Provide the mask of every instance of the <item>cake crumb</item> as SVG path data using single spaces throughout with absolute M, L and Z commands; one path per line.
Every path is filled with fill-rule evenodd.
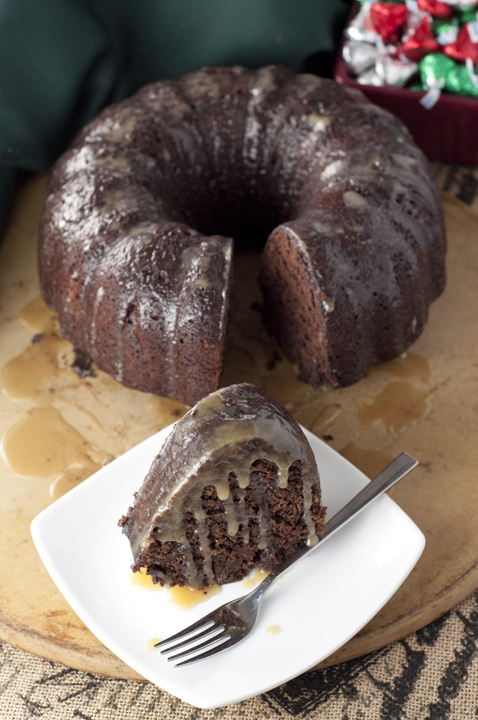
M 81 378 L 90 377 L 96 376 L 91 367 L 92 361 L 90 357 L 82 351 L 75 348 L 75 355 L 74 360 L 71 367 Z

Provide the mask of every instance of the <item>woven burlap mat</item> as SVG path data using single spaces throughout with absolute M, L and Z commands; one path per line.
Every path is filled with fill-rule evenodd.
M 407 638 L 364 657 L 336 666 L 307 673 L 272 691 L 247 701 L 216 710 L 198 710 L 148 683 L 117 680 L 67 668 L 36 657 L 6 644 L 0 644 L 0 720 L 24 720 L 28 718 L 41 718 L 45 720 L 68 720 L 76 718 L 87 720 L 154 720 L 173 717 L 179 720 L 207 720 L 211 718 L 255 720 L 259 718 L 308 718 L 312 720 L 468 720 L 478 717 L 478 591 L 441 618 Z M 441 188 L 457 197 L 478 212 L 478 167 L 468 168 L 433 163 L 433 170 Z

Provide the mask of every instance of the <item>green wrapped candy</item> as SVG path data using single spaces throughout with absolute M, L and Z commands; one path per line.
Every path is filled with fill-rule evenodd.
M 460 25 L 463 25 L 469 22 L 477 21 L 477 9 L 476 5 L 463 5 L 458 7 L 456 11 L 458 20 Z
M 443 45 L 455 41 L 459 32 L 459 23 L 457 18 L 447 19 L 441 19 L 435 18 L 432 22 L 432 31 L 440 45 Z
M 423 92 L 428 88 L 424 88 L 421 83 L 415 83 L 407 87 L 409 90 L 417 92 Z
M 446 32 L 455 28 L 458 28 L 459 23 L 457 18 L 446 19 L 438 18 L 434 18 L 432 22 L 432 30 L 435 35 L 438 35 L 442 32 Z
M 419 63 L 419 71 L 422 84 L 427 89 L 438 86 L 442 88 L 445 86 L 446 78 L 449 72 L 455 68 L 456 63 L 449 57 L 439 52 L 426 55 Z
M 478 98 L 478 88 L 474 84 L 467 69 L 464 65 L 456 63 L 454 68 L 451 69 L 447 74 L 445 81 L 445 90 L 448 92 L 464 96 Z

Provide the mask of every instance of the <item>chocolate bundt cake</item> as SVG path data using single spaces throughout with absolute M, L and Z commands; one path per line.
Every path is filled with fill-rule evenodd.
M 160 81 L 146 86 L 129 99 L 104 110 L 81 134 L 52 170 L 40 232 L 39 259 L 41 289 L 46 302 L 59 313 L 63 335 L 124 385 L 193 403 L 218 387 L 231 281 L 232 237 L 262 243 L 269 237 L 262 256 L 261 280 L 266 321 L 289 359 L 299 365 L 301 378 L 314 385 L 346 386 L 358 380 L 372 366 L 398 356 L 420 335 L 427 318 L 429 304 L 444 288 L 445 237 L 441 201 L 426 159 L 400 120 L 373 104 L 359 91 L 308 74 L 298 75 L 280 66 L 254 70 L 234 67 L 204 69 L 174 81 Z
M 133 571 L 144 568 L 155 583 L 201 587 L 241 580 L 255 565 L 270 568 L 282 562 L 286 555 L 308 544 L 314 544 L 324 527 L 326 509 L 322 507 L 319 479 L 314 455 L 300 427 L 283 407 L 253 385 L 245 383 L 228 387 L 207 396 L 178 421 L 154 461 L 132 506 L 119 522 L 130 541 L 134 559 Z

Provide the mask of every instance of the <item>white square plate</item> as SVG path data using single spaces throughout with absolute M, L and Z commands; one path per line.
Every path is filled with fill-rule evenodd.
M 117 524 L 119 518 L 125 513 L 159 449 L 170 431 L 169 426 L 118 458 L 47 508 L 32 521 L 31 531 L 39 554 L 57 586 L 79 617 L 108 648 L 136 671 L 156 685 L 190 704 L 203 708 L 214 708 L 237 702 L 267 691 L 308 670 L 334 652 L 360 630 L 383 606 L 406 578 L 422 553 L 425 543 L 423 534 L 406 514 L 387 496 L 383 496 L 276 582 L 265 597 L 254 632 L 243 643 L 214 657 L 186 667 L 176 668 L 157 652 L 146 649 L 145 645 L 153 636 L 163 639 L 185 627 L 220 605 L 247 592 L 242 582 L 223 586 L 222 592 L 189 610 L 180 609 L 170 604 L 166 592 L 149 592 L 132 584 L 130 578 L 131 554 L 128 541 Z M 330 518 L 368 482 L 366 476 L 314 435 L 304 430 L 315 453 L 320 475 L 324 502 Z M 267 627 L 278 625 L 281 631 L 275 635 L 268 634 Z

